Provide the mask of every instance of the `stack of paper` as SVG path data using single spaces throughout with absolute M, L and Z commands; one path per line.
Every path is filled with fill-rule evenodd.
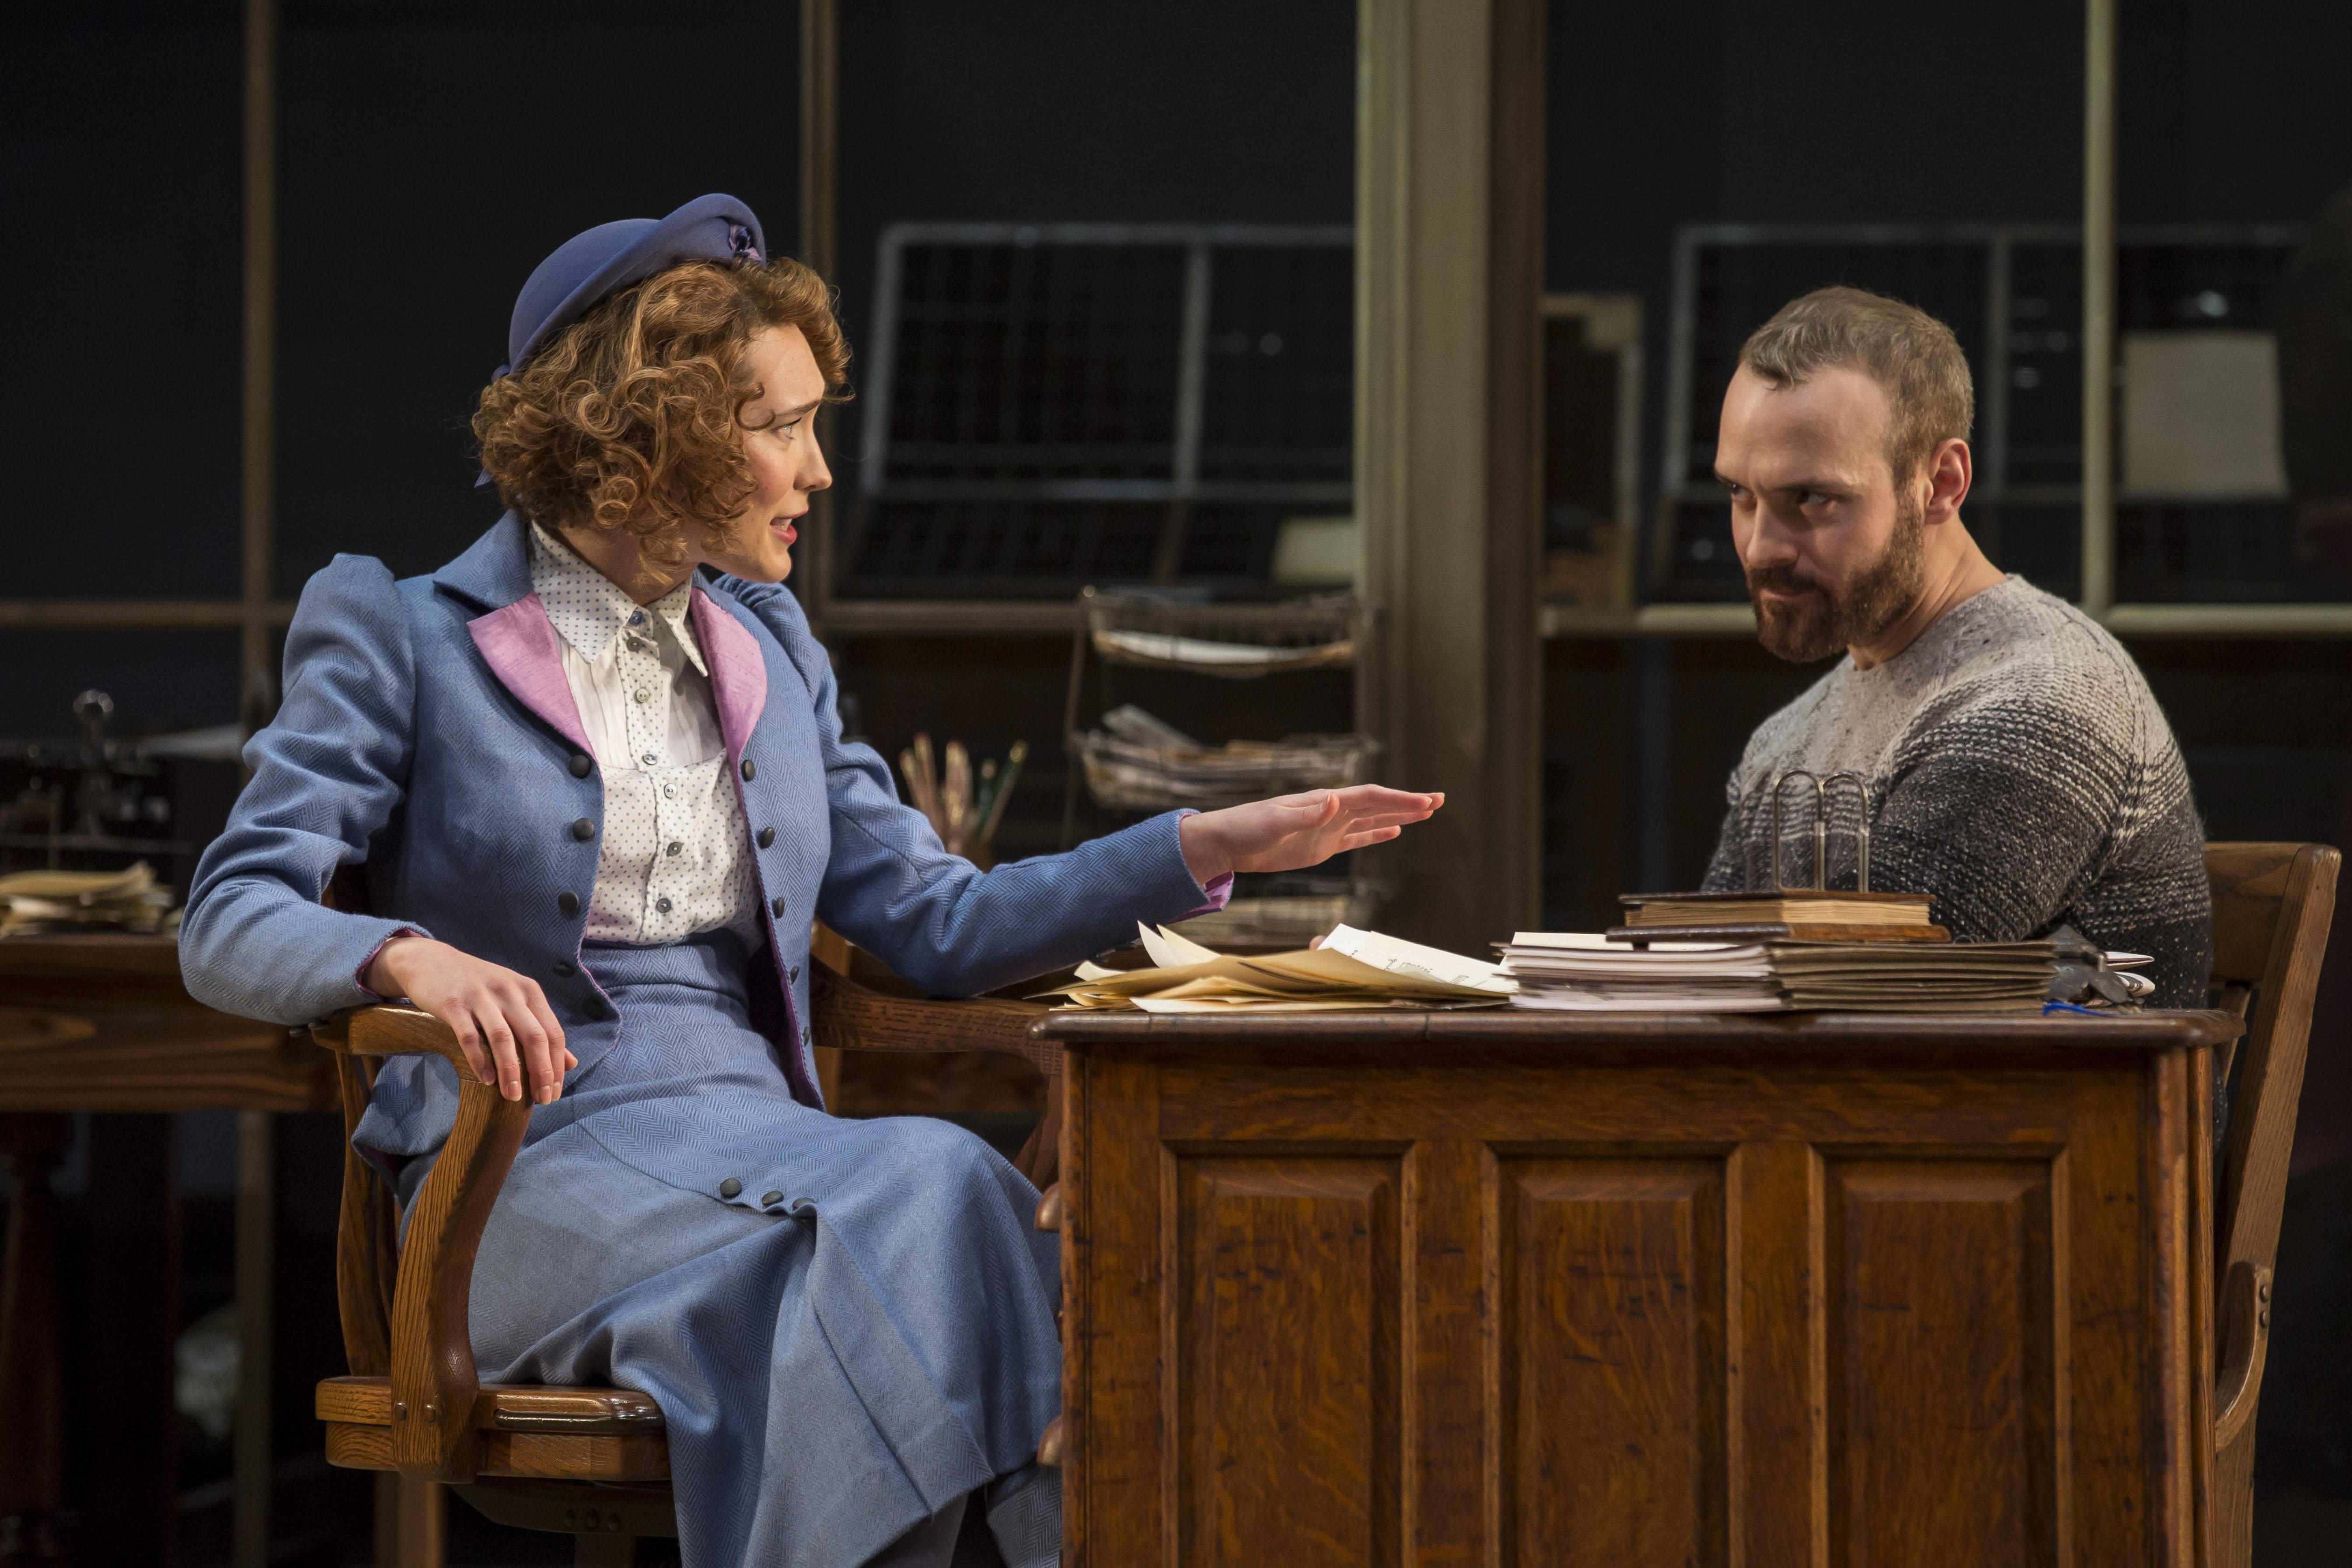
M 1836 942 L 1773 942 L 1767 949 L 1790 1009 L 1830 1011 L 1927 1012 L 2038 1012 L 2048 997 L 2056 965 L 2054 945 L 2047 942 L 1896 945 Z
M 1513 1003 L 1518 1006 L 1597 1012 L 1759 1012 L 1763 1011 L 1981 1012 L 2037 1011 L 2047 996 L 2055 964 L 2051 942 L 1935 944 L 1773 942 L 1736 944 L 1660 942 L 1636 949 L 1597 934 L 1523 932 L 1504 947 L 1506 971 L 1521 983 Z
M 1308 1013 L 1386 1008 L 1426 1008 L 1501 1005 L 1517 988 L 1501 966 L 1340 925 L 1316 949 L 1264 956 L 1223 956 L 1165 929 L 1138 928 L 1153 968 L 1122 971 L 1087 963 L 1071 984 L 1053 993 L 1072 1007 L 1139 1010 L 1152 1013 Z
M 1227 642 L 1163 632 L 1103 628 L 1093 632 L 1094 647 L 1107 659 L 1125 664 L 1214 671 L 1231 676 L 1326 668 L 1344 668 L 1353 663 L 1354 640 L 1348 637 L 1307 646 L 1284 646 Z
M 170 889 L 157 886 L 152 868 L 143 861 L 125 871 L 103 873 L 36 870 L 0 876 L 0 935 L 111 929 L 151 933 L 176 921 Z
M 1184 805 L 1206 809 L 1251 802 L 1270 795 L 1359 783 L 1368 746 L 1360 736 L 1301 735 L 1277 742 L 1237 742 L 1210 748 L 1130 703 L 1104 714 L 1102 730 L 1072 737 L 1092 795 L 1102 805 L 1113 808 L 1154 811 Z
M 1764 943 L 1738 945 L 1659 942 L 1642 949 L 1613 942 L 1596 933 L 1520 932 L 1504 948 L 1504 969 L 1520 983 L 1513 1003 L 1517 1006 L 1596 1012 L 1739 1012 L 1783 1010 L 1785 1004 Z

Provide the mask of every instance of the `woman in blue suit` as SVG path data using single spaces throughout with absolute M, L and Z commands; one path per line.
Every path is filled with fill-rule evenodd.
M 398 581 L 376 560 L 341 555 L 308 584 L 288 636 L 284 707 L 247 750 L 254 778 L 200 867 L 181 933 L 189 988 L 219 1008 L 295 1025 L 370 1000 L 404 996 L 455 1029 L 477 1074 L 535 1110 L 478 1255 L 470 1329 L 486 1380 L 620 1384 L 653 1394 L 668 1419 L 682 1550 L 688 1564 L 947 1563 L 968 1507 L 980 1509 L 1013 1568 L 1057 1561 L 1060 1489 L 1033 1460 L 1059 1398 L 1055 1243 L 1030 1226 L 1034 1190 L 974 1137 L 932 1120 L 835 1121 L 821 1108 L 807 1024 L 810 923 L 821 918 L 931 994 L 969 994 L 1045 971 L 1223 900 L 1234 871 L 1297 868 L 1393 836 L 1442 803 L 1370 785 L 1151 820 L 1070 852 L 978 871 L 898 803 L 881 759 L 841 736 L 829 664 L 783 581 L 809 494 L 831 483 L 809 417 L 843 384 L 847 354 L 821 280 L 791 260 L 763 258 L 759 223 L 740 202 L 710 195 L 667 217 L 602 225 L 557 249 L 527 283 L 474 426 L 508 513 L 463 555 L 430 576 Z M 453 1125 L 457 1079 L 446 1062 L 418 1057 L 388 1064 L 355 1141 L 409 1203 Z M 378 918 L 331 910 L 318 900 L 338 866 L 363 859 Z

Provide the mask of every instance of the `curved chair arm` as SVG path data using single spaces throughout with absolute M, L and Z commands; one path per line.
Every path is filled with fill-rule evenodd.
M 835 1048 L 911 1052 L 989 1051 L 1023 1056 L 1051 1077 L 1060 1061 L 1060 1050 L 1030 1040 L 1029 1026 L 1049 1010 L 1040 1004 L 993 997 L 945 1001 L 896 995 L 873 988 L 819 963 L 813 966 L 812 985 L 814 1044 Z
M 508 1100 L 477 1079 L 450 1028 L 412 1005 L 378 1005 L 348 1011 L 312 1029 L 313 1037 L 345 1059 L 429 1053 L 443 1056 L 457 1068 L 460 1103 L 454 1128 L 413 1205 L 393 1292 L 387 1347 L 393 1402 L 393 1458 L 402 1473 L 416 1479 L 464 1484 L 475 1479 L 480 1441 L 469 1420 L 479 1386 L 468 1331 L 470 1283 L 476 1254 L 488 1218 L 528 1127 L 532 1103 Z M 347 1174 L 345 1194 L 347 1216 L 355 1186 Z M 347 1101 L 353 1075 L 345 1074 Z
M 2271 1317 L 2272 1268 L 2241 1260 L 2231 1267 L 2221 1287 L 2220 1359 L 2213 1402 L 2217 1411 L 2215 1444 L 2218 1450 L 2234 1443 L 2254 1415 L 2264 1369 Z

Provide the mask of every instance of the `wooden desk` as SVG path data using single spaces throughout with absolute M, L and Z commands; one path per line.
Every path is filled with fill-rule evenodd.
M 0 941 L 0 1006 L 51 1015 L 83 1025 L 47 1039 L 31 1034 L 12 1049 L 0 1043 L 0 1112 L 174 1111 L 194 1110 L 324 1110 L 338 1106 L 333 1067 L 328 1054 L 280 1026 L 220 1014 L 193 1000 L 181 983 L 176 942 L 168 936 L 17 936 Z
M 2238 1032 L 2233 1018 L 2198 1012 L 2128 1019 L 1792 1016 L 1590 1020 L 1515 1012 L 1208 1019 L 1063 1012 L 1038 1027 L 1070 1051 L 1064 1146 L 1067 1556 L 1071 1564 L 1642 1564 L 2192 1563 L 2202 1557 L 2210 1426 L 2211 1180 L 2207 1048 Z
M 270 1111 L 326 1110 L 339 1104 L 331 1057 L 283 1027 L 223 1015 L 194 1002 L 181 984 L 175 941 L 166 936 L 16 936 L 0 942 L 0 1012 L 17 1022 L 0 1028 L 0 1153 L 20 1180 L 9 1215 L 0 1366 L 0 1533 L 14 1530 L 25 1562 L 56 1561 L 64 1486 L 57 1336 L 56 1264 L 47 1178 L 66 1152 L 72 1111 L 150 1113 L 159 1119 L 148 1128 L 126 1118 L 104 1123 L 90 1165 L 92 1309 L 85 1337 L 107 1347 L 104 1386 L 76 1389 L 86 1447 L 107 1456 L 108 1506 L 84 1514 L 80 1562 L 167 1562 L 174 1517 L 173 1343 L 177 1331 L 176 1178 L 166 1112 L 212 1109 L 241 1110 L 236 1276 L 241 1345 L 235 1510 L 237 1563 L 265 1563 L 271 1468 L 268 1430 L 271 1264 Z

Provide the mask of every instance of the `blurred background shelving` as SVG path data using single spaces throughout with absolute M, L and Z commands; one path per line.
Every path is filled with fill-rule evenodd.
M 882 233 L 857 496 L 845 514 L 831 614 L 862 600 L 1066 600 L 1087 585 L 1150 584 L 1196 596 L 1264 596 L 1287 575 L 1302 530 L 1350 514 L 1353 328 L 1350 233 L 1345 226 L 895 224 Z M 1352 575 L 1352 557 L 1341 555 L 1336 580 Z

